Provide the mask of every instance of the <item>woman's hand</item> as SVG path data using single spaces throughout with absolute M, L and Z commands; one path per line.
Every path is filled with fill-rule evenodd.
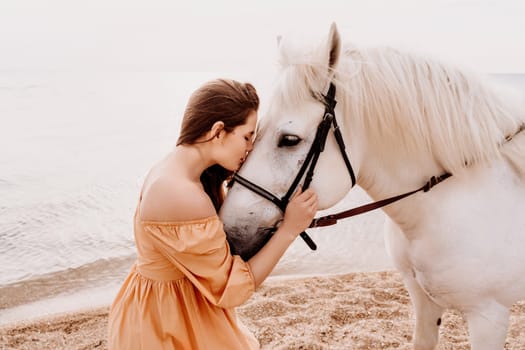
M 318 202 L 317 196 L 310 188 L 303 192 L 300 187 L 290 200 L 286 208 L 283 221 L 275 233 L 264 247 L 248 261 L 254 278 L 255 286 L 258 287 L 271 272 L 288 247 L 296 238 L 296 237 L 308 227 L 312 221 L 317 210 Z
M 318 201 L 317 195 L 315 193 L 312 189 L 308 189 L 302 192 L 302 188 L 299 188 L 291 198 L 286 208 L 283 221 L 280 227 L 285 232 L 293 234 L 294 238 L 309 227 L 317 211 Z

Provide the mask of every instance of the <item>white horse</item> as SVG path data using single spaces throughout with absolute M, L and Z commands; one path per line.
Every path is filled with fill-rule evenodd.
M 335 113 L 358 184 L 376 201 L 418 188 L 431 177 L 447 173 L 453 175 L 427 192 L 422 191 L 382 208 L 389 218 L 385 235 L 387 249 L 396 267 L 402 275 L 414 306 L 416 318 L 414 341 L 415 349 L 436 349 L 442 313 L 446 308 L 455 308 L 464 313 L 468 324 L 472 349 L 503 349 L 509 322 L 509 309 L 513 303 L 525 297 L 525 103 L 519 95 L 502 94 L 472 75 L 433 60 L 388 49 L 359 49 L 350 45 L 342 46 L 336 26 L 332 24 L 327 41 L 313 48 L 296 48 L 283 40 L 279 43 L 281 68 L 267 115 L 261 120 L 254 150 L 238 174 L 279 197 L 287 192 L 312 143 L 325 108 L 323 98 L 331 82 L 335 84 L 337 103 Z M 235 182 L 220 212 L 233 251 L 249 256 L 259 248 L 283 216 L 277 205 Z M 351 188 L 352 183 L 337 143 L 330 132 L 316 168 L 311 187 L 318 193 L 320 209 L 329 208 L 342 199 Z

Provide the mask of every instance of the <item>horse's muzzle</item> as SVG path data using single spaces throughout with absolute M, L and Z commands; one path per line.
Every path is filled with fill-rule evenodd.
M 251 236 L 247 236 L 239 230 L 235 228 L 228 228 L 226 232 L 227 240 L 229 244 L 232 255 L 240 255 L 243 260 L 247 261 L 257 253 L 268 241 L 273 235 L 277 228 L 258 228 L 255 235 Z

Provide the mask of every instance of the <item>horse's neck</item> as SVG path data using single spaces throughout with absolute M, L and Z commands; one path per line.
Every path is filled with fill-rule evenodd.
M 390 157 L 387 159 L 382 158 L 380 153 L 375 155 L 369 153 L 363 161 L 359 172 L 358 183 L 367 193 L 374 200 L 380 200 L 398 195 L 418 189 L 422 186 L 433 176 L 443 175 L 444 171 L 435 163 L 430 154 L 428 158 L 416 159 L 403 158 L 395 159 Z M 384 208 L 385 213 L 389 216 L 396 222 L 404 222 L 409 224 L 410 219 L 417 217 L 417 211 L 421 209 L 415 201 L 409 197 Z

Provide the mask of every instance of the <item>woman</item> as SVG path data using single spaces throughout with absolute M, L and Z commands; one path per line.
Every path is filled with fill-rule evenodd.
M 256 125 L 259 100 L 253 85 L 222 79 L 208 82 L 193 93 L 185 110 L 180 135 L 175 149 L 151 169 L 144 183 L 135 215 L 134 224 L 135 238 L 138 254 L 136 262 L 111 306 L 109 317 L 109 349 L 259 349 L 258 341 L 236 319 L 234 308 L 245 302 L 270 273 L 290 244 L 310 223 L 317 209 L 317 197 L 311 190 L 295 193 L 285 212 L 283 222 L 268 243 L 247 262 L 236 256 L 231 255 L 221 222 L 217 215 L 224 198 L 224 180 L 240 167 L 252 146 Z

